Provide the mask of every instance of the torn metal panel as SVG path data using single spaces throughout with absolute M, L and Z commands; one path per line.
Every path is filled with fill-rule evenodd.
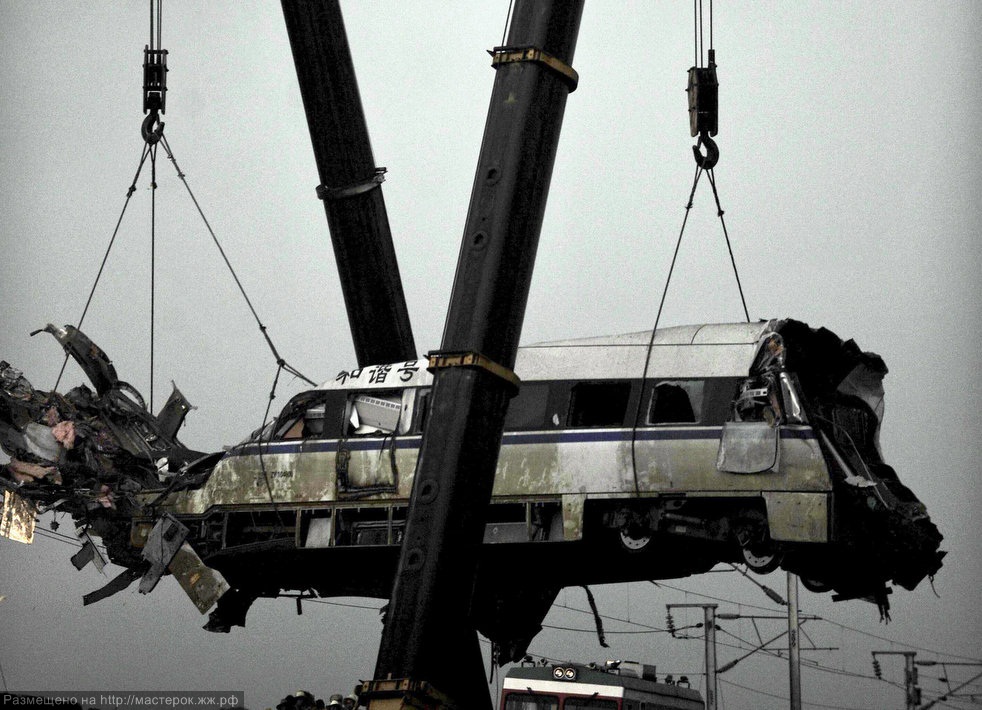
M 125 569 L 109 582 L 101 588 L 83 596 L 83 605 L 87 606 L 113 595 L 125 589 L 143 574 L 145 568 L 139 567 L 132 567 Z
M 41 332 L 51 333 L 68 354 L 76 361 L 96 388 L 98 394 L 103 395 L 118 384 L 119 380 L 114 367 L 106 354 L 82 332 L 71 325 L 67 325 L 62 328 L 49 324 L 40 330 L 34 331 L 31 336 Z
M 36 506 L 32 501 L 22 497 L 10 490 L 4 490 L 2 513 L 0 517 L 0 536 L 27 544 L 32 544 L 36 522 Z
M 98 571 L 102 572 L 107 562 L 100 551 L 91 538 L 86 530 L 80 528 L 78 535 L 83 544 L 79 552 L 72 556 L 71 560 L 76 569 L 80 570 L 91 561 Z
M 563 540 L 581 540 L 583 533 L 583 519 L 584 507 L 587 496 L 584 494 L 569 494 L 562 497 Z
M 44 509 L 66 512 L 78 521 L 90 521 L 102 509 L 119 517 L 107 530 L 142 512 L 143 503 L 136 496 L 144 490 L 159 490 L 169 475 L 172 488 L 198 484 L 208 473 L 202 470 L 203 455 L 185 448 L 175 436 L 191 406 L 176 387 L 158 419 L 148 412 L 141 394 L 119 379 L 107 355 L 82 333 L 69 325 L 61 329 L 50 325 L 45 328 L 76 359 L 96 389 L 96 393 L 82 384 L 64 394 L 35 390 L 22 373 L 5 362 L 0 362 L 0 446 L 12 459 L 0 467 L 0 482 L 16 484 L 19 496 L 30 499 Z M 115 560 L 141 559 L 121 547 L 116 540 L 106 544 Z
M 151 531 L 142 552 L 143 558 L 150 563 L 150 567 L 142 577 L 139 588 L 140 593 L 146 594 L 153 590 L 160 578 L 164 573 L 188 536 L 188 528 L 171 515 L 165 514 L 157 522 Z
M 172 381 L 172 392 L 156 417 L 158 426 L 162 434 L 171 440 L 175 438 L 188 413 L 194 408 Z
M 722 432 L 717 460 L 717 469 L 723 472 L 742 474 L 757 474 L 778 471 L 780 454 L 780 429 L 765 422 L 730 421 L 725 423 Z
M 191 600 L 202 614 L 206 613 L 230 588 L 224 577 L 217 571 L 205 565 L 189 543 L 183 542 L 169 563 L 168 570 L 172 573 Z
M 773 491 L 767 491 L 762 494 L 766 504 L 770 538 L 777 541 L 812 543 L 824 543 L 828 541 L 828 494 Z

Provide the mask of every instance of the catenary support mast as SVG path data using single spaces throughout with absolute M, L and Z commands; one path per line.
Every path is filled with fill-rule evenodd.
M 383 171 L 375 166 L 351 56 L 338 0 L 281 0 L 321 184 L 316 191 L 324 203 L 356 355 L 359 366 L 416 359 L 417 354 L 381 188 Z
M 567 95 L 575 86 L 576 74 L 570 69 L 584 0 L 517 0 L 505 47 L 495 48 L 493 64 L 497 70 L 440 353 L 430 355 L 434 376 L 432 403 L 422 441 L 403 544 L 376 667 L 375 679 L 399 678 L 429 682 L 462 709 L 491 707 L 476 631 L 470 617 L 470 603 L 507 406 L 517 387 L 512 375 Z

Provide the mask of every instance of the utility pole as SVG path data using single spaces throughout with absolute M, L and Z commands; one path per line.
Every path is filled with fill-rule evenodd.
M 921 706 L 918 710 L 928 710 L 939 702 L 943 702 L 956 697 L 955 693 L 970 684 L 982 677 L 982 673 L 979 673 L 955 687 L 951 687 L 950 680 L 944 679 L 948 684 L 950 691 Z M 982 666 L 982 663 L 976 662 L 949 662 L 927 661 L 915 661 L 916 666 L 933 666 L 940 665 L 944 668 L 946 676 L 948 675 L 947 666 L 972 666 L 977 667 Z
M 717 676 L 716 665 L 715 612 L 718 605 L 714 604 L 669 604 L 665 606 L 669 612 L 674 608 L 702 608 L 704 612 L 705 646 L 704 650 L 706 675 L 705 692 L 705 710 L 717 710 Z
M 905 674 L 906 710 L 916 710 L 921 700 L 921 692 L 919 687 L 917 686 L 918 678 L 917 670 L 915 666 L 915 662 L 916 652 L 910 651 L 872 651 L 874 671 L 878 679 L 881 678 L 882 674 L 879 662 L 876 656 L 885 655 L 899 655 L 904 656 L 905 662 Z
M 787 572 L 788 637 L 789 661 L 790 691 L 790 710 L 801 710 L 802 706 L 801 691 L 799 622 L 798 613 L 798 598 L 797 575 Z

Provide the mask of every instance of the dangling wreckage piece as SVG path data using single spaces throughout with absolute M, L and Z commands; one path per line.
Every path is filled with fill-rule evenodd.
M 27 542 L 32 538 L 35 514 L 49 510 L 67 512 L 79 525 L 77 533 L 83 547 L 71 559 L 79 570 L 91 561 L 101 571 L 105 562 L 89 533 L 101 537 L 111 561 L 128 569 L 102 589 L 85 596 L 86 605 L 122 589 L 141 577 L 141 592 L 149 593 L 180 552 L 188 528 L 171 516 L 163 515 L 141 552 L 132 547 L 128 533 L 133 517 L 153 514 L 137 496 L 148 489 L 158 491 L 204 455 L 186 448 L 176 437 L 191 406 L 176 386 L 156 417 L 147 411 L 143 398 L 132 386 L 120 380 L 108 356 L 83 333 L 70 325 L 60 329 L 50 324 L 37 332 L 50 332 L 87 375 L 96 392 L 83 384 L 64 394 L 36 390 L 20 371 L 0 361 L 0 446 L 12 459 L 0 469 L 0 486 L 3 490 L 5 519 L 11 522 L 0 530 L 5 536 Z M 222 587 L 213 571 L 202 569 L 194 582 Z M 184 550 L 182 566 L 203 566 L 196 554 Z
M 886 611 L 890 582 L 910 590 L 941 568 L 941 535 L 918 499 L 884 460 L 879 445 L 887 367 L 881 358 L 825 330 L 790 319 L 747 323 L 680 326 L 645 332 L 519 347 L 515 370 L 522 380 L 509 408 L 471 604 L 476 627 L 497 645 L 500 663 L 522 657 L 562 587 L 680 577 L 705 572 L 720 562 L 743 563 L 760 575 L 781 567 L 797 574 L 810 592 L 834 592 L 834 599 L 866 598 Z M 359 367 L 295 396 L 272 423 L 229 449 L 202 456 L 182 446 L 175 434 L 189 406 L 178 391 L 157 417 L 145 411 L 98 348 L 72 328 L 59 333 L 97 388 L 78 387 L 65 394 L 38 392 L 14 367 L 0 362 L 0 444 L 13 460 L 0 470 L 5 503 L 0 533 L 6 535 L 45 508 L 68 512 L 86 533 L 101 538 L 111 562 L 128 568 L 120 578 L 86 598 L 90 603 L 141 579 L 172 572 L 203 613 L 213 607 L 206 629 L 222 632 L 243 624 L 252 601 L 293 591 L 328 596 L 387 597 L 392 584 L 434 379 L 423 360 Z

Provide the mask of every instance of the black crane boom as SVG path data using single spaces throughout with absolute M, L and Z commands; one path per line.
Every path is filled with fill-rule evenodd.
M 516 4 L 506 47 L 495 48 L 493 63 L 497 71 L 460 252 L 441 353 L 431 356 L 434 378 L 432 405 L 424 432 L 401 553 L 374 678 L 403 678 L 426 681 L 449 696 L 459 708 L 490 708 L 490 698 L 481 673 L 480 652 L 470 610 L 477 565 L 508 403 L 517 389 L 512 375 L 567 95 L 575 86 L 576 74 L 570 69 L 584 0 L 520 0 Z
M 281 0 L 321 183 L 317 191 L 324 203 L 357 359 L 359 366 L 416 359 L 417 354 L 381 188 L 382 173 L 375 164 L 338 0 Z

